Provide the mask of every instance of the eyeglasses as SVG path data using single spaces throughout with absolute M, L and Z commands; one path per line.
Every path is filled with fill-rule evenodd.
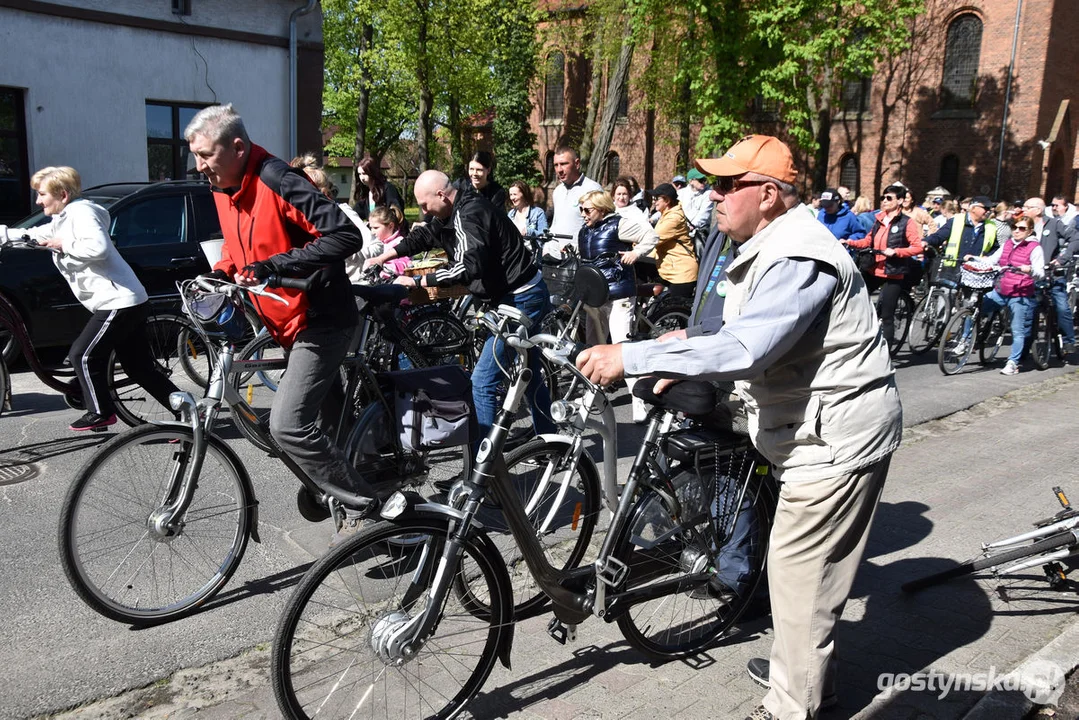
M 1021 230 L 1025 232 L 1029 232 L 1031 230 L 1030 226 L 1024 225 L 1017 225 L 1012 229 L 1017 230 Z
M 894 195 L 886 194 L 881 196 L 881 201 L 896 201 L 898 198 Z
M 582 214 L 588 214 L 595 210 L 595 208 L 593 207 L 588 207 L 580 206 L 578 211 Z
M 712 189 L 718 193 L 723 194 L 730 194 L 745 187 L 756 185 L 762 185 L 771 181 L 763 180 L 744 180 L 731 176 L 716 177 L 712 183 Z

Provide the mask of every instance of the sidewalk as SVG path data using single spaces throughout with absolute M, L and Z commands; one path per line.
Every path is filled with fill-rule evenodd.
M 923 671 L 942 676 L 1004 675 L 1031 659 L 1048 658 L 1066 674 L 1078 663 L 1079 627 L 1073 619 L 1079 600 L 1075 593 L 1051 591 L 1035 568 L 997 593 L 997 582 L 965 578 L 908 597 L 899 591 L 900 584 L 974 556 L 982 542 L 1026 531 L 1034 521 L 1058 510 L 1050 488 L 1061 484 L 1079 504 L 1079 485 L 1068 487 L 1079 446 L 1074 420 L 1079 401 L 1079 375 L 1069 374 L 992 399 L 968 410 L 908 430 L 902 448 L 896 454 L 863 564 L 840 626 L 840 705 L 821 718 L 963 718 L 987 693 L 971 690 L 879 692 L 890 684 L 903 687 L 902 678 Z M 565 720 L 577 718 L 743 718 L 758 704 L 763 693 L 743 671 L 748 658 L 767 655 L 771 639 L 767 616 L 748 620 L 720 646 L 690 661 L 651 667 L 623 641 L 616 627 L 594 619 L 581 624 L 576 645 L 560 646 L 545 634 L 545 616 L 520 624 L 516 631 L 511 670 L 497 666 L 473 705 L 478 717 Z M 68 720 L 141 717 L 155 720 L 198 717 L 213 720 L 279 717 L 268 677 L 269 646 L 261 646 L 238 657 L 201 668 L 183 671 L 150 687 L 54 716 Z M 995 693 L 971 717 L 1002 719 L 1023 717 L 1030 703 L 1001 706 Z

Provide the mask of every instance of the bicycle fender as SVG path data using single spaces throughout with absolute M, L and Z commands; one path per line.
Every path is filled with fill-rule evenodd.
M 475 540 L 480 551 L 487 557 L 494 572 L 495 591 L 501 599 L 501 605 L 506 616 L 500 624 L 501 628 L 498 650 L 498 658 L 505 668 L 511 669 L 510 662 L 514 632 L 512 587 L 505 561 L 489 535 L 474 522 L 468 536 Z M 394 524 L 406 525 L 413 521 L 424 520 L 449 523 L 461 521 L 464 513 L 449 506 L 425 501 L 417 492 L 399 492 L 394 495 L 403 495 L 408 502 L 404 510 L 391 519 L 382 519 Z M 416 498 L 424 502 L 415 502 Z

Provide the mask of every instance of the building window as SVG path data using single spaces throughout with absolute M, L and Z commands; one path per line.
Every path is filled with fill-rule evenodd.
M 950 154 L 944 156 L 941 161 L 939 179 L 938 185 L 947 190 L 954 196 L 958 196 L 959 192 L 959 169 L 960 167 L 958 155 Z
M 866 112 L 869 108 L 870 92 L 872 79 L 869 75 L 845 79 L 842 86 L 842 108 L 845 112 L 860 113 Z
M 154 181 L 187 179 L 196 175 L 194 158 L 190 154 L 188 144 L 182 137 L 182 133 L 195 114 L 207 105 L 195 104 L 182 104 L 147 101 L 146 108 L 148 179 Z
M 548 151 L 545 157 L 544 170 L 544 176 L 546 181 L 550 182 L 555 179 L 554 162 L 554 157 L 555 153 L 552 151 Z
M 629 106 L 629 92 L 628 77 L 626 82 L 621 89 L 619 95 L 616 113 L 616 119 L 621 120 L 625 120 L 628 118 Z
M 30 200 L 29 173 L 27 163 L 27 143 L 23 93 L 21 89 L 0 87 L 0 223 L 11 224 L 29 215 L 31 210 Z
M 855 197 L 859 194 L 860 183 L 858 158 L 856 154 L 847 154 L 842 159 L 840 165 L 840 175 L 839 184 L 850 189 Z
M 955 19 L 948 28 L 946 41 L 942 93 L 944 106 L 950 108 L 970 107 L 973 102 L 980 58 L 980 49 L 983 25 L 978 17 L 968 14 Z
M 612 182 L 620 176 L 620 156 L 615 152 L 610 152 L 607 157 L 605 167 L 605 177 L 604 182 Z
M 564 53 L 556 51 L 548 55 L 545 82 L 545 93 L 544 120 L 562 120 L 564 112 L 564 92 L 565 58 Z

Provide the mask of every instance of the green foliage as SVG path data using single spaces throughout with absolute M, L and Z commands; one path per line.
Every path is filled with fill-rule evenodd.
M 539 14 L 535 5 L 497 3 L 491 24 L 497 39 L 494 45 L 493 69 L 497 85 L 494 98 L 493 141 L 497 167 L 497 176 L 504 185 L 519 179 L 533 185 L 541 180 L 536 147 L 536 135 L 531 131 L 530 116 L 532 108 L 531 87 L 537 71 L 539 45 L 536 30 Z

